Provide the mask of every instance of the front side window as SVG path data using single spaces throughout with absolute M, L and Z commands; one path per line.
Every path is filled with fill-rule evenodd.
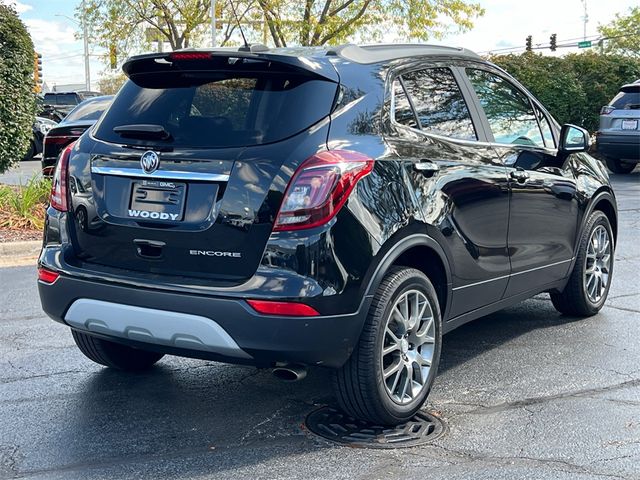
M 541 129 L 544 143 L 547 148 L 554 148 L 556 147 L 552 132 L 550 123 L 548 119 L 544 113 L 536 106 L 535 110 L 539 125 Z
M 477 138 L 470 114 L 462 94 L 451 70 L 447 68 L 430 68 L 402 74 L 402 79 L 415 108 L 421 129 L 426 132 L 464 140 L 476 140 Z
M 513 85 L 499 76 L 483 70 L 473 69 L 467 69 L 466 73 L 478 97 L 486 116 L 496 143 L 545 147 L 541 130 L 529 99 Z

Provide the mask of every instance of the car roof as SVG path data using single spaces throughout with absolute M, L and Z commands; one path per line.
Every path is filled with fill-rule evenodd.
M 384 62 L 399 59 L 420 56 L 446 56 L 465 57 L 474 60 L 481 60 L 480 56 L 470 50 L 462 48 L 427 44 L 383 44 L 363 45 L 347 44 L 333 48 L 327 49 L 326 55 L 334 55 L 355 63 L 368 64 Z

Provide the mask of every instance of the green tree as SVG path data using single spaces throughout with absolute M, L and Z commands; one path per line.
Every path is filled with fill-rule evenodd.
M 249 42 L 269 41 L 277 47 L 296 45 L 311 46 L 342 43 L 352 38 L 362 42 L 380 39 L 385 32 L 392 31 L 405 40 L 424 40 L 441 37 L 446 33 L 471 29 L 475 19 L 485 11 L 476 3 L 466 0 L 308 0 L 296 3 L 289 0 L 249 0 L 239 1 L 217 0 L 219 23 L 222 27 L 218 36 L 218 44 L 223 46 L 233 41 L 237 32 L 236 14 L 242 25 Z M 175 49 L 208 44 L 209 37 L 211 0 L 87 0 L 85 12 L 91 34 L 91 42 L 107 49 L 115 45 L 120 60 L 133 52 L 148 49 L 159 37 Z M 82 17 L 83 11 L 78 6 L 77 16 Z
M 504 69 L 515 77 L 543 103 L 560 123 L 571 123 L 580 125 L 592 132 L 598 129 L 600 108 L 610 101 L 622 85 L 640 78 L 640 59 L 621 55 L 608 55 L 590 51 L 577 54 L 570 54 L 564 57 L 552 57 L 530 52 L 519 55 L 501 55 L 490 57 L 491 61 Z
M 98 91 L 106 95 L 112 95 L 116 94 L 125 82 L 127 77 L 121 71 L 116 74 L 105 74 L 99 79 L 97 83 L 98 87 Z
M 286 0 L 257 0 L 267 23 L 273 43 L 277 46 L 287 46 L 291 44 L 310 46 L 342 43 L 355 36 L 364 41 L 376 40 L 389 31 L 396 31 L 400 37 L 406 40 L 427 40 L 434 37 L 439 38 L 452 31 L 464 31 L 471 28 L 475 19 L 485 13 L 479 4 L 459 0 L 343 0 L 336 2 L 332 0 L 307 0 L 297 3 Z
M 610 38 L 604 41 L 603 49 L 605 53 L 612 53 L 637 57 L 640 58 L 640 7 L 632 7 L 627 15 L 616 14 L 615 19 L 608 24 L 598 28 L 600 34 L 604 37 Z
M 19 162 L 27 151 L 31 139 L 36 105 L 35 101 L 33 76 L 34 70 L 34 53 L 33 44 L 25 26 L 19 18 L 13 7 L 0 4 L 0 100 L 0 157 L 0 172 L 4 171 L 13 164 Z

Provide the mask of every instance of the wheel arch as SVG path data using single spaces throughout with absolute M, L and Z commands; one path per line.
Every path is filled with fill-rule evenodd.
M 451 299 L 451 271 L 445 252 L 438 242 L 427 234 L 414 233 L 406 236 L 396 242 L 383 254 L 381 259 L 373 266 L 366 292 L 366 297 L 372 297 L 389 269 L 394 266 L 403 266 L 417 269 L 425 273 L 434 285 L 436 291 L 443 320 L 446 319 L 446 314 L 449 310 L 449 303 Z
M 614 243 L 617 244 L 618 224 L 618 219 L 616 201 L 612 191 L 606 187 L 600 187 L 592 197 L 586 210 L 581 223 L 579 239 L 582 234 L 589 217 L 593 211 L 601 211 L 607 216 L 612 228 L 614 239 Z

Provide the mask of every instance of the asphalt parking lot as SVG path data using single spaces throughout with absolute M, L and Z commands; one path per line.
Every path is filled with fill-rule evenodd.
M 311 370 L 307 378 L 297 383 L 283 383 L 264 371 L 215 363 L 165 357 L 151 373 L 130 375 L 106 370 L 87 361 L 74 346 L 68 329 L 45 318 L 36 295 L 35 266 L 0 268 L 0 478 L 95 479 L 103 478 L 138 479 L 192 478 L 203 479 L 391 479 L 395 478 L 464 479 L 640 479 L 640 216 L 640 167 L 634 174 L 612 177 L 618 201 L 620 220 L 614 279 L 608 303 L 599 315 L 583 320 L 559 316 L 544 295 L 468 324 L 445 337 L 441 370 L 426 408 L 446 420 L 449 431 L 432 445 L 388 451 L 338 447 L 310 434 L 302 425 L 307 414 L 319 405 L 332 404 L 328 373 L 321 369 Z
M 41 163 L 39 158 L 26 161 L 21 161 L 6 172 L 0 175 L 0 183 L 5 184 L 12 184 L 14 185 L 27 183 L 34 175 L 40 175 Z

